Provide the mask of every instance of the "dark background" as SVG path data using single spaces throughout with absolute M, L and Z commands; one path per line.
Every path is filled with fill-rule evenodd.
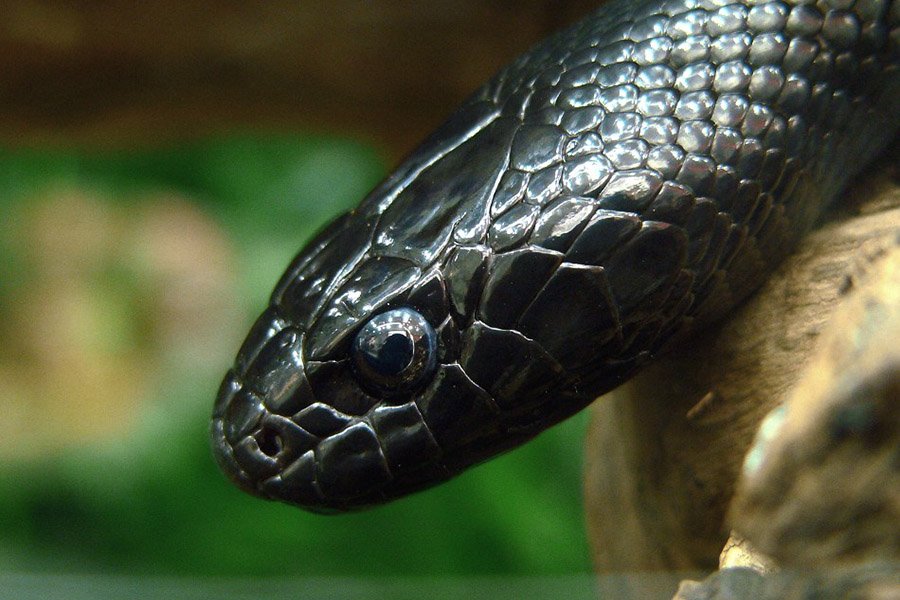
M 0 130 L 3 139 L 17 145 L 56 142 L 125 147 L 153 142 L 186 139 L 236 128 L 353 133 L 386 150 L 391 163 L 407 152 L 468 95 L 507 62 L 550 33 L 580 18 L 601 3 L 597 0 L 433 0 L 417 4 L 400 0 L 304 2 L 296 0 L 194 2 L 67 1 L 5 0 L 0 11 Z

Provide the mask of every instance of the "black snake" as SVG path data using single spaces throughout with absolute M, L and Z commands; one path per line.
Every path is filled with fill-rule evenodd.
M 362 508 L 429 487 L 524 441 L 580 410 L 690 332 L 724 315 L 754 290 L 854 176 L 895 138 L 900 120 L 900 0 L 617 0 L 533 48 L 483 86 L 354 210 L 340 217 L 312 240 L 289 266 L 239 352 L 217 395 L 210 434 L 218 464 L 237 485 L 254 494 L 323 512 Z

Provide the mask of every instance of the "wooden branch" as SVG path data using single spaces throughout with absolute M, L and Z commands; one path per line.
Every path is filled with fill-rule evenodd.
M 860 268 L 895 245 L 900 225 L 900 187 L 891 182 L 884 168 L 880 176 L 868 175 L 875 182 L 857 191 L 857 201 L 848 201 L 850 208 L 807 237 L 797 252 L 780 268 L 772 279 L 726 323 L 693 339 L 676 353 L 664 358 L 624 388 L 594 403 L 586 447 L 585 488 L 587 519 L 597 572 L 715 569 L 728 535 L 726 517 L 745 455 L 764 416 L 787 399 L 817 346 L 820 336 L 849 290 L 858 285 Z M 753 513 L 747 505 L 762 502 L 748 483 L 746 502 L 734 512 L 745 536 L 756 542 L 750 530 L 779 510 L 777 503 Z M 759 544 L 764 552 L 772 552 L 789 529 L 784 529 Z M 798 476 L 796 463 L 791 475 Z
M 767 417 L 745 463 L 739 489 L 731 511 L 731 522 L 761 551 L 774 557 L 785 568 L 811 569 L 852 562 L 900 560 L 900 218 L 895 223 L 893 245 L 875 258 L 864 274 L 852 281 L 847 299 L 840 305 L 818 345 L 818 350 L 792 394 L 790 401 Z

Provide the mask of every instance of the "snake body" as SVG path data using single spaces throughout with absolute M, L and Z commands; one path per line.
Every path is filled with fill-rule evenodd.
M 337 219 L 309 243 L 289 265 L 219 389 L 211 426 L 213 450 L 221 467 L 236 484 L 254 494 L 326 513 L 361 508 L 429 487 L 521 443 L 586 406 L 693 331 L 725 315 L 758 286 L 852 178 L 897 136 L 900 114 L 900 0 L 616 0 L 530 50 L 484 85 L 355 209 Z

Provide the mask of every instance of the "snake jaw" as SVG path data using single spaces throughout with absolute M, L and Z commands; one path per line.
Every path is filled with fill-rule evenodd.
M 307 378 L 302 349 L 304 338 L 303 331 L 293 325 L 274 307 L 270 307 L 257 320 L 237 355 L 234 368 L 227 373 L 219 389 L 214 408 L 210 434 L 213 453 L 222 471 L 240 488 L 257 496 L 276 499 L 262 489 L 261 482 L 282 470 L 292 461 L 315 446 L 317 438 L 290 419 L 293 414 L 311 402 L 312 394 Z

